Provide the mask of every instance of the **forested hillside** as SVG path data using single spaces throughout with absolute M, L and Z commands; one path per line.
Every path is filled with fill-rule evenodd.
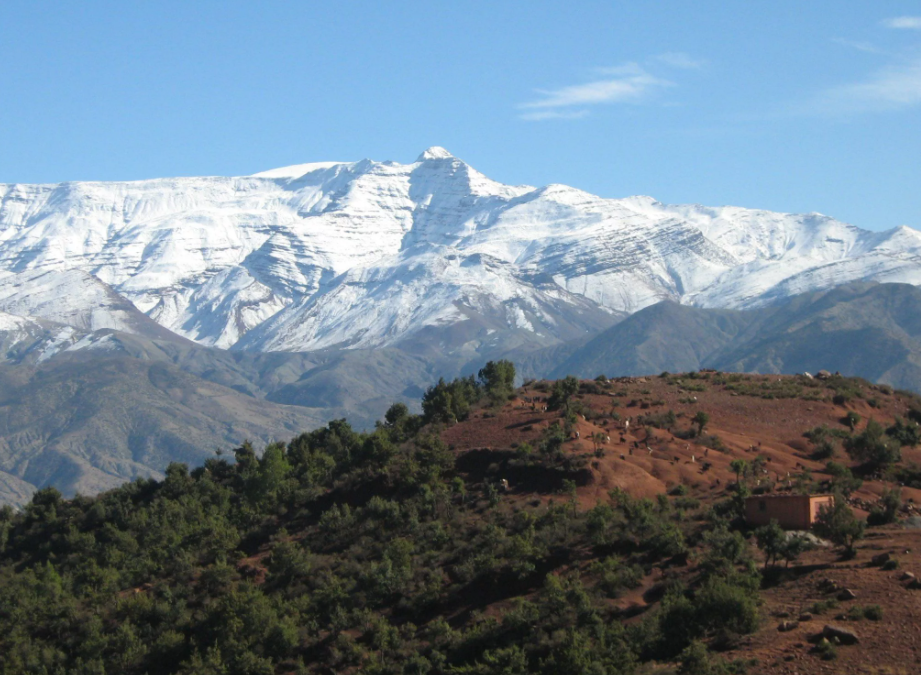
M 513 391 L 514 368 L 509 362 L 489 363 L 476 377 L 440 382 L 427 391 L 418 417 L 396 403 L 372 433 L 358 433 L 343 419 L 257 454 L 248 443 L 193 470 L 174 462 L 161 481 L 140 479 L 96 497 L 63 498 L 54 488 L 42 489 L 22 511 L 0 510 L 0 674 L 17 673 L 388 673 L 722 673 L 767 672 L 763 653 L 751 654 L 751 635 L 773 631 L 777 605 L 771 589 L 798 582 L 801 572 L 786 578 L 775 560 L 796 561 L 809 547 L 804 540 L 787 547 L 771 528 L 751 533 L 739 519 L 745 495 L 766 488 L 750 466 L 764 466 L 775 456 L 767 441 L 758 461 L 737 460 L 739 439 L 723 432 L 729 395 L 769 407 L 785 396 L 805 398 L 823 414 L 836 409 L 832 393 L 864 405 L 872 395 L 881 417 L 908 399 L 843 377 L 835 387 L 765 387 L 756 380 L 671 376 L 639 382 L 541 382 Z M 666 489 L 648 499 L 639 480 L 635 490 L 601 484 L 599 470 L 632 462 L 642 439 Z M 712 468 L 663 450 L 663 430 L 702 457 L 709 453 Z M 844 486 L 840 479 L 809 475 L 796 483 L 804 490 Z M 891 449 L 912 441 L 909 422 L 882 443 Z M 833 641 L 825 640 L 809 663 L 836 656 Z M 814 437 L 840 454 L 838 432 Z M 859 418 L 850 424 L 855 438 L 868 437 Z M 856 523 L 842 499 L 839 517 Z M 669 467 L 695 472 L 665 478 Z M 821 551 L 825 565 L 839 554 Z M 494 441 L 471 447 L 484 434 Z M 506 442 L 511 433 L 528 440 Z M 635 415 L 632 431 L 622 423 Z

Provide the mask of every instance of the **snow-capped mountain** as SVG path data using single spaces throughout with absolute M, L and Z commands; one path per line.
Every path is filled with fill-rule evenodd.
M 751 308 L 793 295 L 863 279 L 921 284 L 921 233 L 906 227 L 872 233 L 819 214 L 793 215 L 732 207 L 672 206 L 644 197 L 606 200 L 566 186 L 508 186 L 492 181 L 441 148 L 430 148 L 411 164 L 369 161 L 304 164 L 241 177 L 182 178 L 112 183 L 75 182 L 52 185 L 0 185 L 0 311 L 64 323 L 83 329 L 142 330 L 145 317 L 178 335 L 212 347 L 298 352 L 329 347 L 374 347 L 394 345 L 426 331 L 442 335 L 448 327 L 470 327 L 463 339 L 482 345 L 502 330 L 532 335 L 536 344 L 547 344 L 606 327 L 621 313 L 631 313 L 664 299 L 706 307 Z

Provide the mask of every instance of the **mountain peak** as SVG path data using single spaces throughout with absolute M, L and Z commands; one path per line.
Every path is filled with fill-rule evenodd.
M 452 154 L 444 148 L 439 146 L 432 146 L 427 149 L 417 158 L 417 162 L 436 159 L 446 159 L 453 158 Z

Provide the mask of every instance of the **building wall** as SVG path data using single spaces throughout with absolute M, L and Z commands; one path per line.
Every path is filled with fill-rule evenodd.
M 830 506 L 833 502 L 833 497 L 826 495 L 815 496 L 803 495 L 784 495 L 780 496 L 757 496 L 746 499 L 746 520 L 751 524 L 757 526 L 768 524 L 772 519 L 777 521 L 783 528 L 803 530 L 808 529 L 814 523 L 821 508 Z
M 824 495 L 822 496 L 815 496 L 810 498 L 810 513 L 811 517 L 810 522 L 815 524 L 820 511 L 824 508 L 831 508 L 834 504 L 834 498 L 830 495 Z

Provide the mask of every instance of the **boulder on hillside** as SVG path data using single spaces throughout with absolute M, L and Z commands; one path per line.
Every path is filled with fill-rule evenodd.
M 851 600 L 856 599 L 857 595 L 850 589 L 845 588 L 839 593 L 837 597 L 839 601 L 847 601 Z
M 891 559 L 891 555 L 888 553 L 881 553 L 871 558 L 871 565 L 876 566 L 882 566 Z
M 854 631 L 830 624 L 824 626 L 822 632 L 822 637 L 831 641 L 837 640 L 840 644 L 847 645 L 859 644 L 859 637 Z

